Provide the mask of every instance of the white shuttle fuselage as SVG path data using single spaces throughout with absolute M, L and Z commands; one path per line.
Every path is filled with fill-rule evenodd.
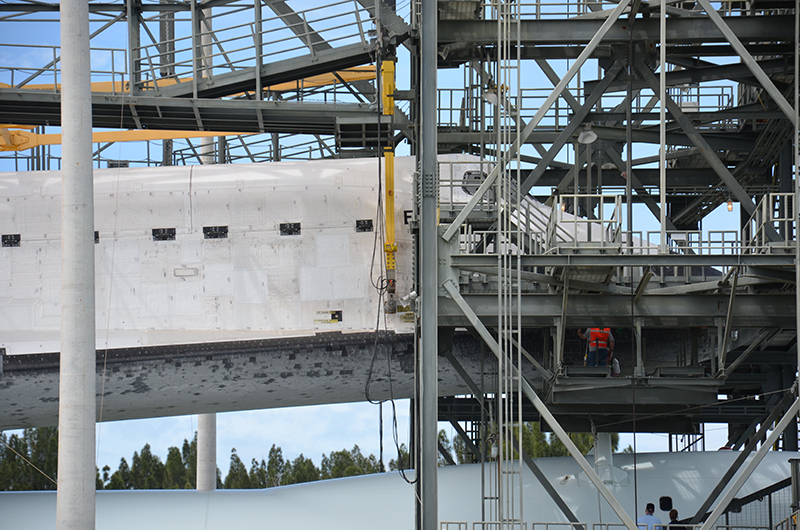
M 327 331 L 374 331 L 380 299 L 373 285 L 383 276 L 383 227 L 377 205 L 382 192 L 377 159 L 96 170 L 95 175 L 96 264 L 96 317 L 98 349 L 298 336 Z M 0 251 L 0 346 L 9 354 L 59 352 L 61 172 L 0 173 L 0 224 L 4 243 Z M 395 218 L 398 228 L 397 290 L 401 294 L 409 292 L 412 280 L 411 239 L 406 227 L 412 207 L 412 159 L 398 159 Z M 408 333 L 414 328 L 407 314 L 388 315 L 387 328 Z

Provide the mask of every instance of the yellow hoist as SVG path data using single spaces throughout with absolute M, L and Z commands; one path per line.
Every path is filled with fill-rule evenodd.
M 385 253 L 387 284 L 387 299 L 385 306 L 385 313 L 396 313 L 397 309 L 396 294 L 396 258 L 397 246 L 395 238 L 394 153 L 393 144 L 391 138 L 389 143 L 382 147 L 384 161 L 385 181 L 385 205 L 384 209 L 386 236 L 384 249 Z M 382 115 L 387 116 L 394 116 L 395 70 L 395 59 L 386 59 L 381 62 L 382 98 Z

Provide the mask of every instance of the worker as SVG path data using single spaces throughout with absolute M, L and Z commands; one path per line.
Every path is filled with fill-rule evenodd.
M 613 356 L 614 346 L 615 342 L 612 334 L 610 328 L 587 328 L 578 330 L 578 336 L 583 340 L 588 340 L 589 345 L 586 366 L 606 366 L 606 364 Z
M 637 519 L 637 525 L 640 530 L 654 530 L 654 525 L 662 525 L 661 521 L 658 517 L 654 516 L 655 507 L 653 503 L 647 503 L 645 511 L 645 515 L 641 516 Z

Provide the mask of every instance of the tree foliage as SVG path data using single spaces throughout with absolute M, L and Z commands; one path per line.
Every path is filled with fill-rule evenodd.
M 24 429 L 22 435 L 13 434 L 8 436 L 0 432 L 0 490 L 9 491 L 56 490 L 57 470 L 58 432 L 56 428 L 48 427 L 36 429 Z
M 370 454 L 368 457 L 363 455 L 358 445 L 354 445 L 353 449 L 349 451 L 343 450 L 330 453 L 330 457 L 323 454 L 320 469 L 320 479 L 327 479 L 369 474 L 382 472 L 381 466 L 374 455 Z
M 311 459 L 301 454 L 291 461 L 284 458 L 281 447 L 272 444 L 266 459 L 252 459 L 249 469 L 238 455 L 236 449 L 232 449 L 228 471 L 224 478 L 217 468 L 217 487 L 229 489 L 265 488 L 328 479 L 383 472 L 383 466 L 374 455 L 364 455 L 358 445 L 323 455 L 319 468 Z M 197 434 L 191 441 L 185 439 L 181 447 L 168 447 L 165 463 L 153 452 L 149 444 L 133 454 L 129 464 L 127 458 L 121 458 L 116 471 L 107 466 L 97 470 L 97 489 L 120 490 L 143 489 L 194 489 L 196 485 L 197 453 Z M 57 470 L 58 432 L 56 428 L 24 429 L 21 435 L 0 433 L 0 491 L 54 490 Z M 538 423 L 524 423 L 521 428 L 523 449 L 532 457 L 567 456 L 567 450 L 554 435 L 541 432 Z M 457 464 L 473 462 L 475 458 L 467 443 L 456 435 L 451 441 L 444 429 L 439 434 L 439 444 Z M 396 471 L 411 468 L 408 446 L 401 444 L 396 458 L 389 462 L 389 470 Z M 593 440 L 591 434 L 578 433 L 569 435 L 584 455 L 592 448 Z M 612 449 L 617 450 L 620 435 L 612 433 Z M 440 453 L 439 466 L 446 465 L 448 461 Z M 482 449 L 489 453 L 485 443 Z

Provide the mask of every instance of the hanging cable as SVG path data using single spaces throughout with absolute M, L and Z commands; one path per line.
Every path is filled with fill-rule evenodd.
M 393 238 L 394 230 L 392 225 L 391 232 L 391 248 L 385 237 L 387 230 L 387 215 L 394 216 L 394 208 L 385 207 L 382 175 L 385 169 L 383 162 L 384 149 L 382 137 L 382 113 L 378 115 L 377 128 L 377 177 L 378 185 L 375 228 L 373 236 L 373 245 L 370 266 L 370 281 L 378 296 L 376 311 L 375 335 L 373 342 L 372 354 L 368 368 L 364 391 L 365 397 L 368 402 L 379 406 L 380 425 L 379 434 L 381 446 L 381 463 L 383 459 L 383 437 L 382 404 L 387 401 L 391 403 L 392 411 L 392 438 L 397 452 L 398 470 L 402 478 L 409 484 L 415 484 L 416 478 L 412 481 L 406 477 L 399 438 L 396 405 L 393 393 L 393 383 L 391 367 L 392 348 L 388 346 L 387 359 L 387 378 L 389 386 L 389 399 L 374 399 L 370 391 L 379 350 L 378 344 L 381 325 L 381 316 L 386 313 L 384 299 L 387 293 L 394 293 L 394 278 L 389 276 L 389 268 L 390 260 L 392 273 L 394 269 L 394 253 L 396 249 Z M 384 89 L 381 45 L 374 50 L 374 58 L 376 65 L 376 78 L 377 98 L 382 106 L 386 104 Z M 388 330 L 388 322 L 384 316 L 384 330 Z M 382 254 L 385 259 L 377 259 Z M 376 266 L 379 272 L 376 277 Z M 381 254 L 379 248 L 385 250 Z M 394 75 L 393 67 L 390 74 Z M 392 189 L 392 200 L 394 194 Z

